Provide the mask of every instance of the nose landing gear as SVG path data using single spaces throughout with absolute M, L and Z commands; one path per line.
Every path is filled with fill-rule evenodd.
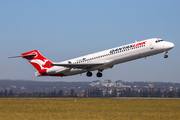
M 168 58 L 168 55 L 165 55 L 169 52 L 165 51 L 167 52 L 164 52 L 164 58 Z
M 168 55 L 164 55 L 164 58 L 168 58 Z

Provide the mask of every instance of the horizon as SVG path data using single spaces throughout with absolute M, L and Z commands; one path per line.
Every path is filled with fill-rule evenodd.
M 57 81 L 59 80 L 53 81 L 49 81 L 45 80 L 47 81 L 39 80 L 29 80 L 15 79 L 0 79 L 0 81 L 16 81 L 29 82 L 91 82 L 96 81 L 98 80 L 86 81 Z M 157 82 L 162 83 L 180 83 L 180 82 L 170 82 L 156 81 L 126 81 L 120 80 L 123 82 L 142 82 L 155 83 L 159 83 Z M 102 82 L 104 82 L 106 80 L 110 80 L 111 79 L 105 79 L 103 80 L 99 80 Z M 118 81 L 118 80 L 113 81 L 111 80 L 111 81 L 112 83 Z

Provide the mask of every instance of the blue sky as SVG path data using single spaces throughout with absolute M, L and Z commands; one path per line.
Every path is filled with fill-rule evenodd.
M 180 82 L 180 64 L 179 60 L 180 58 L 179 54 L 180 48 L 179 49 L 180 39 L 180 14 L 179 16 L 180 8 L 180 1 L 176 0 L 171 1 L 167 0 L 153 0 L 149 1 L 139 0 L 134 1 L 130 0 L 123 1 L 117 0 L 109 1 L 111 0 L 96 0 L 86 1 L 78 0 L 74 1 L 70 0 L 65 1 L 59 0 L 50 1 L 46 0 L 33 0 L 29 1 L 17 0 L 11 0 L 7 1 L 0 1 L 0 62 L 1 69 L 0 72 L 0 79 L 18 79 L 27 80 L 72 81 L 86 81 L 110 79 L 113 81 L 117 80 L 132 81 L 151 81 L 174 82 Z M 94 71 L 94 76 L 88 79 L 85 74 L 61 78 L 62 77 L 40 77 L 36 78 L 33 74 L 37 71 L 24 59 L 19 58 L 17 59 L 7 59 L 7 57 L 17 55 L 35 49 L 39 50 L 44 56 L 52 61 L 57 62 L 92 53 L 127 44 L 132 43 L 136 40 L 138 41 L 154 37 L 163 39 L 174 43 L 175 47 L 168 53 L 169 57 L 168 59 L 164 59 L 162 54 L 150 57 L 146 59 L 142 59 L 121 64 L 115 66 L 111 69 L 103 71 L 103 78 L 97 78 Z

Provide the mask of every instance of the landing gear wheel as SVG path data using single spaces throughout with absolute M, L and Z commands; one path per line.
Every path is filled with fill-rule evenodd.
M 168 55 L 164 55 L 164 58 L 168 58 Z
M 102 73 L 98 72 L 96 75 L 98 76 L 96 77 L 102 77 Z
M 85 74 L 89 77 L 91 77 L 92 76 L 92 72 L 88 72 Z

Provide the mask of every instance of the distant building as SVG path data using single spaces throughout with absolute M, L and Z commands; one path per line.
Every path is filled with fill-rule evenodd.
M 97 80 L 95 81 L 91 81 L 93 82 L 89 85 L 94 86 L 99 86 L 101 84 L 101 80 Z
M 95 80 L 97 81 L 91 81 L 93 82 L 89 84 L 92 86 L 99 86 L 112 87 L 118 87 L 116 86 L 121 87 L 123 86 L 123 84 L 121 80 L 119 80 L 115 82 L 111 82 L 111 80 L 105 80 L 105 82 L 101 82 L 100 80 Z
M 169 88 L 169 92 L 170 91 L 174 90 L 172 86 L 170 86 Z
M 103 86 L 108 87 L 116 87 L 116 83 L 111 83 L 111 80 L 105 80 L 105 82 L 100 84 Z
M 116 87 L 122 87 L 123 85 L 122 80 L 119 80 L 114 83 L 116 83 Z
M 105 83 L 111 83 L 111 80 L 105 80 Z
M 154 88 L 154 85 L 152 84 L 148 84 L 150 88 Z
M 126 88 L 130 88 L 132 87 L 128 85 L 124 85 L 121 87 Z

